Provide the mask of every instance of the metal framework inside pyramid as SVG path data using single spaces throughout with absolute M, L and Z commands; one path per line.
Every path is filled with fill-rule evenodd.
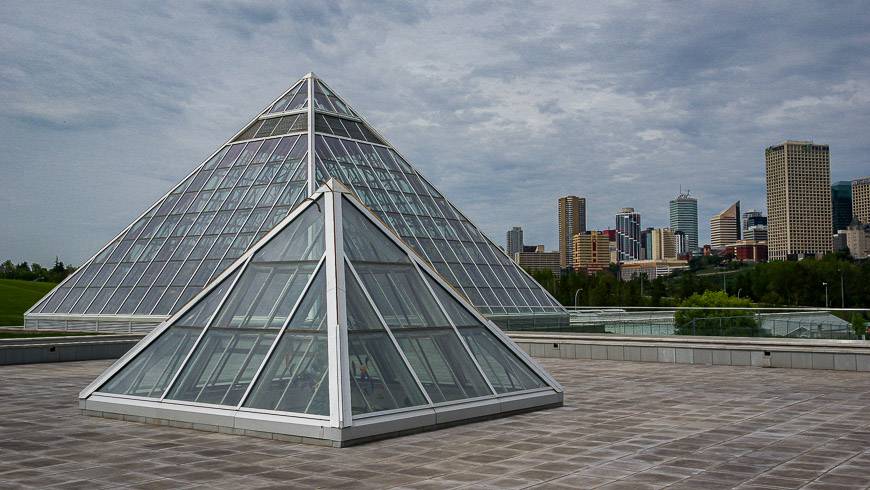
M 26 328 L 62 328 L 110 331 L 148 331 L 172 315 L 222 273 L 327 179 L 334 178 L 342 183 L 483 314 L 505 327 L 522 328 L 532 325 L 555 327 L 567 322 L 567 311 L 495 245 L 355 111 L 320 79 L 308 73 L 227 142 L 25 314 Z
M 298 437 L 344 445 L 386 435 L 562 404 L 562 387 L 471 304 L 341 183 L 330 179 L 192 299 L 80 393 L 81 408 L 92 414 L 119 414 L 130 419 L 189 424 L 205 428 Z

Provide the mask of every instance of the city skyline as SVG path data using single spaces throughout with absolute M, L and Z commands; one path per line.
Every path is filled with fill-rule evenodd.
M 5 150 L 1 160 L 7 190 L 0 203 L 10 214 L 0 222 L 0 251 L 6 258 L 51 263 L 56 255 L 67 263 L 79 264 L 159 197 L 254 114 L 307 70 L 325 77 L 387 137 L 495 241 L 512 225 L 523 224 L 526 241 L 556 249 L 556 232 L 552 229 L 553 201 L 561 195 L 583 195 L 589 204 L 588 229 L 606 228 L 619 207 L 633 206 L 650 226 L 667 226 L 667 204 L 682 186 L 699 199 L 700 243 L 710 241 L 705 219 L 738 198 L 746 208 L 764 209 L 763 147 L 787 139 L 810 139 L 830 144 L 833 182 L 865 176 L 870 148 L 864 129 L 870 124 L 870 67 L 865 63 L 870 16 L 864 3 L 768 3 L 735 8 L 730 4 L 691 10 L 673 3 L 638 6 L 627 4 L 588 5 L 581 9 L 569 4 L 528 5 L 520 12 L 509 4 L 381 6 L 326 5 L 302 2 L 290 9 L 268 4 L 177 4 L 172 6 L 119 4 L 105 10 L 92 4 L 11 3 L 4 5 L 1 60 L 6 68 L 0 84 L 0 140 Z

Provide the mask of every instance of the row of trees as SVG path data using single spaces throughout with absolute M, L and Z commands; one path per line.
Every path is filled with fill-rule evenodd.
M 549 270 L 531 271 L 532 276 L 564 305 L 593 306 L 677 306 L 694 294 L 701 294 L 707 291 L 717 291 L 748 300 L 755 305 L 768 306 L 870 307 L 870 260 L 855 261 L 843 255 L 830 254 L 819 260 L 807 259 L 798 262 L 782 261 L 758 264 L 753 266 L 732 262 L 721 262 L 705 257 L 694 259 L 690 264 L 690 270 L 651 280 L 645 277 L 636 277 L 629 281 L 619 281 L 615 268 L 592 275 L 570 272 L 557 277 Z
M 29 281 L 34 281 L 58 283 L 64 279 L 74 271 L 74 267 L 65 265 L 64 263 L 56 258 L 54 266 L 50 268 L 46 268 L 36 263 L 21 262 L 15 265 L 11 260 L 7 260 L 0 265 L 0 278 L 5 279 L 15 279 Z

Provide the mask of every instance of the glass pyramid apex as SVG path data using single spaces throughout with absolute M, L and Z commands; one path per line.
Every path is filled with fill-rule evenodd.
M 147 412 L 149 418 L 324 439 L 341 446 L 414 428 L 425 429 L 449 422 L 562 404 L 562 387 L 459 294 L 343 185 L 331 179 L 211 283 L 79 394 L 85 410 L 136 417 Z M 353 247 L 373 248 L 392 247 L 390 255 L 372 257 L 349 253 Z
M 255 118 L 25 314 L 26 328 L 61 328 L 108 331 L 147 331 L 173 314 L 222 273 L 320 185 L 332 178 L 341 182 L 409 246 L 482 313 L 506 328 L 519 329 L 543 325 L 553 328 L 567 323 L 567 311 L 524 271 L 515 264 L 413 166 L 341 96 L 320 78 L 310 72 L 260 111 Z

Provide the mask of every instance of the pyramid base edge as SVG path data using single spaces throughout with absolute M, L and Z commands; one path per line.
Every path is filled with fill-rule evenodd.
M 203 413 L 193 413 L 173 408 L 169 409 L 155 406 L 145 407 L 120 400 L 79 400 L 79 408 L 82 415 L 130 422 L 252 437 L 287 442 L 333 447 L 347 447 L 380 440 L 436 430 L 535 411 L 563 407 L 563 393 L 554 391 L 540 392 L 479 402 L 473 402 L 446 407 L 426 408 L 401 414 L 378 416 L 354 421 L 354 425 L 342 428 L 286 422 L 269 422 L 247 423 L 228 414 L 213 413 L 203 417 Z

